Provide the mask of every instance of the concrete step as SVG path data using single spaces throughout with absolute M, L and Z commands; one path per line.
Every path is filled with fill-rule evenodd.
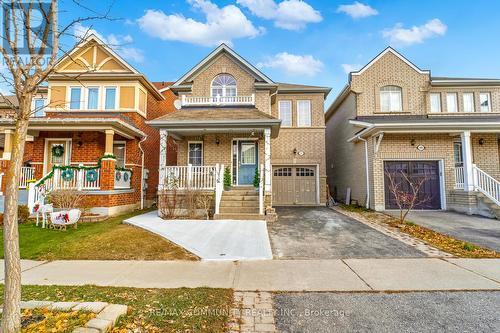
M 497 204 L 492 200 L 483 194 L 479 192 L 478 191 L 477 196 L 478 200 L 480 200 L 489 208 L 490 212 L 496 219 L 500 220 L 500 206 Z
M 258 195 L 256 196 L 239 195 L 225 196 L 224 193 L 221 199 L 223 201 L 258 201 L 259 199 Z
M 220 214 L 258 214 L 259 210 L 259 207 L 220 207 Z
M 225 219 L 230 220 L 265 220 L 265 216 L 264 215 L 254 214 L 218 214 L 214 216 L 214 219 L 219 220 Z
M 259 194 L 259 192 L 258 191 L 250 190 L 240 190 L 236 191 L 225 191 L 224 190 L 223 195 L 230 196 L 258 196 Z
M 258 207 L 258 201 L 256 200 L 221 200 L 220 207 Z

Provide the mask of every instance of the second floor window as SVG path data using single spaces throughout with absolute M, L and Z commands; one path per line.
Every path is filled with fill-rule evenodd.
M 430 112 L 434 113 L 438 113 L 441 112 L 441 97 L 440 93 L 431 93 L 430 96 Z
M 279 109 L 279 118 L 281 121 L 281 126 L 286 127 L 291 127 L 292 125 L 292 102 L 287 100 L 288 101 L 279 101 L 278 105 Z
M 491 100 L 490 93 L 480 93 L 480 111 L 483 112 L 490 112 L 491 110 Z
M 70 91 L 70 109 L 74 110 L 76 109 L 80 109 L 81 107 L 81 88 L 79 87 L 72 87 Z
M 447 103 L 447 112 L 451 113 L 455 113 L 458 111 L 457 100 L 457 94 L 455 93 L 449 93 L 448 92 L 446 101 Z
M 212 82 L 211 90 L 211 94 L 213 97 L 222 96 L 236 96 L 237 94 L 236 81 L 232 75 L 226 74 L 221 74 L 216 76 Z
M 98 109 L 99 89 L 98 87 L 89 87 L 88 90 L 88 96 L 87 109 L 91 110 L 95 110 Z
M 381 112 L 402 112 L 402 91 L 401 87 L 395 86 L 385 86 L 380 89 L 380 94 Z
M 311 101 L 309 100 L 301 100 L 297 101 L 297 126 L 300 127 L 307 127 L 311 126 Z
M 38 99 L 34 99 L 34 112 L 33 117 L 42 117 L 45 115 L 44 108 L 45 108 L 46 100 L 42 98 L 36 98 Z
M 106 87 L 105 90 L 105 109 L 108 110 L 112 110 L 116 109 L 116 87 Z
M 463 109 L 464 107 L 463 111 L 469 113 L 474 112 L 474 94 L 472 93 L 464 93 L 463 96 L 463 104 L 464 102 Z

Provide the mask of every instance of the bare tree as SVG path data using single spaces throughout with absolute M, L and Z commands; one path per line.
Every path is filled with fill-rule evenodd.
M 91 20 L 108 18 L 109 8 L 105 14 L 99 14 L 82 5 L 79 0 L 72 0 L 73 4 L 89 12 L 89 16 L 77 18 L 61 28 L 58 23 L 58 0 L 53 0 L 49 2 L 40 0 L 13 0 L 8 2 L 2 1 L 4 13 L 11 13 L 7 18 L 4 14 L 2 43 L 0 43 L 0 53 L 8 73 L 0 73 L 1 83 L 10 85 L 18 101 L 17 106 L 2 95 L 4 104 L 12 108 L 8 115 L 12 118 L 15 129 L 12 142 L 12 150 L 10 164 L 5 178 L 6 184 L 4 211 L 4 248 L 5 286 L 2 319 L 2 333 L 20 332 L 21 328 L 20 299 L 21 295 L 21 274 L 18 227 L 17 222 L 17 194 L 30 116 L 38 110 L 32 110 L 32 99 L 39 91 L 40 85 L 47 80 L 48 76 L 54 72 L 60 55 L 69 55 L 60 45 L 61 38 L 66 35 L 71 35 L 70 31 L 75 24 Z
M 429 195 L 421 195 L 421 189 L 424 184 L 430 177 L 426 174 L 419 176 L 410 177 L 407 172 L 402 170 L 394 171 L 390 171 L 386 169 L 385 174 L 388 181 L 388 189 L 393 196 L 396 204 L 398 206 L 400 213 L 400 223 L 404 223 L 409 212 L 415 208 L 428 202 L 433 198 Z

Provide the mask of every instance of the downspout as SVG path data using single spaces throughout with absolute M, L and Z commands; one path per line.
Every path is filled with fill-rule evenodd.
M 365 169 L 366 177 L 365 175 L 366 181 L 366 194 L 367 192 L 365 206 L 368 210 L 370 207 L 370 185 L 369 170 L 368 151 L 368 144 L 367 140 L 359 136 L 357 137 L 360 141 L 364 142 L 365 150 Z
M 139 148 L 141 152 L 141 197 L 140 208 L 141 210 L 144 209 L 144 151 L 142 146 L 141 146 L 143 142 L 145 142 L 147 139 L 147 135 L 145 135 L 140 141 L 138 145 Z

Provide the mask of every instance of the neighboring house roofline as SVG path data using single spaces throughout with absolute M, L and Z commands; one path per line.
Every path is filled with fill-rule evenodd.
M 213 59 L 223 52 L 226 52 L 237 60 L 242 64 L 256 76 L 260 78 L 263 81 L 270 84 L 275 84 L 272 80 L 250 63 L 238 54 L 228 46 L 223 43 L 215 49 L 204 58 L 196 65 L 172 85 L 172 89 L 176 89 L 178 87 L 183 85 L 181 84 L 188 80 L 201 69 L 206 65 Z
M 328 87 L 317 86 L 303 85 L 297 84 L 283 83 L 279 82 L 281 83 L 278 83 L 278 87 L 277 94 L 282 93 L 286 94 L 293 93 L 323 93 L 325 98 L 327 97 L 330 92 L 331 92 L 332 88 Z
M 331 116 L 335 113 L 338 107 L 345 99 L 349 94 L 351 91 L 351 87 L 349 83 L 344 86 L 344 87 L 334 100 L 330 106 L 328 108 L 325 114 L 325 121 L 328 121 Z
M 483 86 L 500 85 L 500 79 L 480 78 L 462 78 L 440 77 L 431 77 L 431 85 L 434 86 Z
M 416 71 L 421 74 L 430 74 L 430 70 L 423 70 L 414 64 L 400 53 L 396 51 L 396 50 L 389 46 L 386 49 L 381 52 L 375 57 L 367 64 L 359 70 L 358 71 L 354 71 L 349 74 L 349 76 L 355 76 L 360 75 L 369 68 L 375 63 L 382 57 L 389 52 L 393 54 L 399 58 Z

